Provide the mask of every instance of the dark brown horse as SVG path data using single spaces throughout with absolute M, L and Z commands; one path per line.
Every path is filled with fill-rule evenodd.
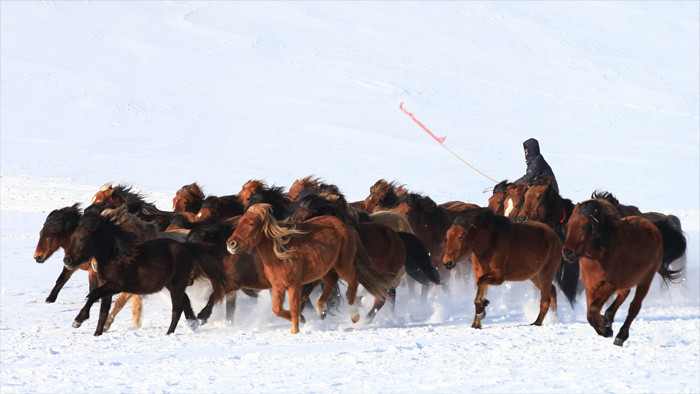
M 211 262 L 206 253 L 200 246 L 188 243 L 181 243 L 165 237 L 141 243 L 137 242 L 137 235 L 124 229 L 123 226 L 95 212 L 86 211 L 76 229 L 71 236 L 64 260 L 65 267 L 72 269 L 94 257 L 96 263 L 96 269 L 100 277 L 100 285 L 88 294 L 86 303 L 74 321 L 73 327 L 79 327 L 89 316 L 90 308 L 95 301 L 101 299 L 100 314 L 95 335 L 102 335 L 113 295 L 122 292 L 144 295 L 157 292 L 165 287 L 170 291 L 172 304 L 172 316 L 168 334 L 173 333 L 184 309 L 187 320 L 196 322 L 188 297 L 185 293 L 185 289 L 190 281 L 192 271 L 196 267 L 204 273 L 212 283 L 217 300 L 223 297 L 225 274 L 220 267 Z
M 213 217 L 219 219 L 226 219 L 243 214 L 244 210 L 244 205 L 238 196 L 236 195 L 221 196 L 221 197 L 210 195 L 203 200 L 202 205 L 194 219 L 198 221 L 208 217 Z
M 318 191 L 318 187 L 322 184 L 322 180 L 318 177 L 313 176 L 315 175 L 311 175 L 304 178 L 299 179 L 295 180 L 287 193 L 287 198 L 292 201 L 296 200 L 302 192 L 309 190 L 316 194 Z
M 250 199 L 254 193 L 261 189 L 267 188 L 267 183 L 263 180 L 255 180 L 251 179 L 244 184 L 238 194 L 239 201 L 244 205 L 248 204 Z
M 94 196 L 91 203 L 96 206 L 102 204 L 108 207 L 116 208 L 126 204 L 129 208 L 129 212 L 135 214 L 142 219 L 156 223 L 160 231 L 164 231 L 169 225 L 171 220 L 175 213 L 166 211 L 161 211 L 152 203 L 146 202 L 143 195 L 132 190 L 131 186 L 121 185 L 113 186 L 111 182 L 107 182 Z
M 493 190 L 492 196 L 488 200 L 488 207 L 492 210 L 498 215 L 504 215 L 504 202 L 506 198 L 506 190 L 508 185 L 513 183 L 509 183 L 508 180 L 504 180 L 496 185 Z
M 447 232 L 447 246 L 443 260 L 447 268 L 455 267 L 455 261 L 471 253 L 472 266 L 477 283 L 477 290 L 475 300 L 475 317 L 472 327 L 481 329 L 481 322 L 485 316 L 485 308 L 489 302 L 486 298 L 488 285 L 499 285 L 506 281 L 518 281 L 531 280 L 541 292 L 540 311 L 534 325 L 540 326 L 550 306 L 556 311 L 556 290 L 552 283 L 562 258 L 561 242 L 553 230 L 544 224 L 535 222 L 522 223 L 513 223 L 505 217 L 497 215 L 487 207 L 462 212 Z
M 290 217 L 294 210 L 296 203 L 291 201 L 287 197 L 283 187 L 272 186 L 270 187 L 264 187 L 260 188 L 251 195 L 244 209 L 245 211 L 251 206 L 257 204 L 267 204 L 271 207 L 273 216 L 277 220 L 284 220 Z
M 184 186 L 176 192 L 176 195 L 173 199 L 173 212 L 189 212 L 195 214 L 200 210 L 205 197 L 205 196 L 200 186 L 196 182 L 185 186 Z
M 243 251 L 251 251 L 256 247 L 263 260 L 265 273 L 273 288 L 273 313 L 292 322 L 292 333 L 298 333 L 301 302 L 301 289 L 303 284 L 322 279 L 326 286 L 317 303 L 317 312 L 321 317 L 325 316 L 325 304 L 340 277 L 348 283 L 347 295 L 351 320 L 356 323 L 359 319 L 359 313 L 355 302 L 357 289 L 360 282 L 374 297 L 383 298 L 391 286 L 372 266 L 355 230 L 337 218 L 329 216 L 318 217 L 295 225 L 278 223 L 271 214 L 269 204 L 255 204 L 240 219 L 238 226 L 227 242 L 228 251 L 233 254 Z M 285 291 L 289 293 L 290 301 L 290 311 L 283 309 Z
M 525 194 L 525 199 L 523 206 L 518 215 L 518 221 L 538 221 L 546 224 L 556 232 L 562 242 L 566 237 L 568 222 L 574 206 L 571 200 L 562 198 L 552 185 L 550 178 L 542 177 L 536 177 L 529 185 Z M 556 279 L 560 288 L 573 307 L 578 293 L 578 284 L 580 276 L 580 268 L 578 264 L 568 264 L 562 260 Z
M 654 222 L 638 216 L 621 217 L 617 208 L 602 198 L 580 202 L 575 208 L 569 222 L 568 231 L 563 251 L 567 261 L 579 261 L 586 290 L 588 321 L 599 335 L 610 338 L 613 334 L 612 325 L 617 310 L 629 295 L 631 288 L 636 286 L 635 296 L 629 307 L 628 315 L 613 344 L 621 346 L 629 336 L 629 329 L 632 322 L 637 315 L 654 277 L 657 271 L 664 280 L 675 280 L 680 273 L 669 268 L 670 263 L 685 253 L 686 241 L 682 233 L 663 220 Z M 614 293 L 618 293 L 615 300 L 602 317 L 601 311 L 604 304 Z
M 398 205 L 398 201 L 400 197 L 407 193 L 407 189 L 395 181 L 389 182 L 383 179 L 379 179 L 370 189 L 370 193 L 364 202 L 364 210 L 369 213 L 373 213 L 378 211 L 394 209 Z
M 388 298 L 393 305 L 396 293 L 395 288 L 399 283 L 403 274 L 404 270 L 414 279 L 425 286 L 431 283 L 439 284 L 439 274 L 430 262 L 427 250 L 417 237 L 409 233 L 396 232 L 391 228 L 381 224 L 370 222 L 359 222 L 356 217 L 349 213 L 350 209 L 342 196 L 334 200 L 328 200 L 318 195 L 308 195 L 299 200 L 299 206 L 296 212 L 291 217 L 292 221 L 301 222 L 311 218 L 326 215 L 334 216 L 339 218 L 356 229 L 365 248 L 372 264 L 388 281 L 393 282 L 394 286 L 388 293 Z M 370 321 L 384 304 L 384 299 L 375 299 L 374 305 L 367 317 Z

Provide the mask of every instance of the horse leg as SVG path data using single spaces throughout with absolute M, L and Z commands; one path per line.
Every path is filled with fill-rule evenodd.
M 479 280 L 477 284 L 477 290 L 474 302 L 475 308 L 475 315 L 473 323 L 471 328 L 482 329 L 481 322 L 485 316 L 485 307 L 490 303 L 486 298 L 488 288 L 487 284 L 480 280 Z
M 356 281 L 352 283 L 348 282 L 347 299 L 348 297 L 348 309 L 351 320 L 353 323 L 357 323 L 360 319 L 359 310 L 358 306 L 355 304 L 359 283 Z
M 131 299 L 132 319 L 132 328 L 140 328 L 142 323 L 142 309 L 143 309 L 142 305 L 143 295 L 133 295 Z
M 171 323 L 167 332 L 166 331 L 166 336 L 174 332 L 177 325 L 182 314 L 185 294 L 185 288 L 187 284 L 185 282 L 184 286 L 179 286 L 176 288 L 173 286 L 166 286 L 170 292 L 171 296 L 172 310 Z
M 77 269 L 70 270 L 64 267 L 48 297 L 46 298 L 45 303 L 51 303 L 55 302 L 58 294 L 62 288 L 72 275 Z
M 292 320 L 290 311 L 285 310 L 283 307 L 285 296 L 285 289 L 273 288 L 272 291 L 272 305 L 273 313 L 278 316 L 290 321 Z
M 638 314 L 641 307 L 642 301 L 646 295 L 653 279 L 653 274 L 648 280 L 638 285 L 635 291 L 635 294 L 629 308 L 627 317 L 613 343 L 618 346 L 622 346 L 629 336 L 629 329 L 632 322 Z
M 598 284 L 597 289 L 593 289 L 592 299 L 587 308 L 587 319 L 589 323 L 599 335 L 606 337 L 611 337 L 613 334 L 612 328 L 608 326 L 606 327 L 600 312 L 603 305 L 615 291 L 614 287 L 609 282 L 603 282 Z
M 88 271 L 89 291 L 91 292 L 96 289 L 100 286 L 100 282 L 98 274 L 91 268 Z
M 132 296 L 131 294 L 122 292 L 115 302 L 113 307 L 106 320 L 103 329 L 104 331 L 108 331 L 115 318 L 118 313 L 122 310 L 126 303 Z M 133 309 L 133 304 L 132 307 Z
M 330 270 L 322 279 L 324 285 L 322 293 L 317 302 L 317 314 L 321 319 L 325 319 L 327 312 L 326 304 L 329 297 L 330 297 L 334 290 L 338 280 L 338 274 Z
M 233 326 L 235 309 L 236 307 L 237 291 L 235 291 L 230 294 L 226 296 L 226 320 L 229 324 Z
M 300 310 L 301 308 L 301 284 L 295 286 L 293 285 L 288 287 L 287 291 L 289 295 L 290 312 L 292 321 L 292 328 L 291 333 L 294 334 L 299 333 Z
M 538 276 L 532 280 L 536 287 L 540 290 L 541 294 L 540 307 L 540 311 L 537 318 L 535 322 L 530 325 L 541 326 L 544 319 L 550 306 L 551 300 L 551 292 L 553 288 L 553 285 L 546 283 L 539 283 L 540 279 L 538 274 Z
M 618 290 L 617 295 L 613 303 L 607 309 L 604 314 L 603 320 L 606 327 L 612 327 L 612 323 L 614 322 L 614 318 L 619 307 L 624 303 L 630 292 L 630 288 L 625 290 Z
M 112 298 L 111 294 L 101 298 L 100 312 L 99 316 L 96 330 L 93 336 L 98 336 L 102 335 L 104 327 L 109 311 L 111 304 Z
M 89 318 L 89 312 L 92 305 L 99 299 L 110 293 L 105 287 L 101 286 L 92 291 L 88 294 L 86 303 L 79 313 L 76 317 L 72 325 L 75 329 L 81 326 L 82 322 Z
M 382 308 L 386 301 L 378 298 L 375 298 L 375 300 L 373 306 L 367 315 L 366 318 L 370 323 L 376 315 L 377 312 Z
M 197 315 L 197 319 L 201 320 L 201 324 L 206 324 L 207 320 L 211 316 L 213 308 L 214 302 L 214 294 L 212 293 L 209 298 L 207 303 L 203 308 Z
M 182 309 L 185 315 L 186 320 L 188 325 L 195 331 L 199 326 L 199 322 L 196 317 L 192 308 L 190 300 L 187 294 L 184 293 L 182 304 Z
M 396 289 L 394 288 L 392 288 L 388 290 L 388 295 L 387 297 L 390 303 L 390 307 L 393 314 L 395 308 L 396 294 Z
M 556 289 L 555 287 L 552 283 L 550 286 L 550 306 L 551 310 L 556 314 L 554 315 L 558 315 L 558 309 L 557 300 Z

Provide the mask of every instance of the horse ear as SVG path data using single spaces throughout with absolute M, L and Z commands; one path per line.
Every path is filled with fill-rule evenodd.
M 106 183 L 98 190 L 101 191 L 105 191 L 113 188 L 112 185 L 112 181 L 110 181 Z

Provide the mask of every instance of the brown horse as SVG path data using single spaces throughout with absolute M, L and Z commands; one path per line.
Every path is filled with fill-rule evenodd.
M 296 200 L 301 193 L 307 190 L 312 190 L 315 194 L 317 188 L 321 185 L 322 181 L 319 177 L 315 177 L 313 174 L 304 178 L 299 179 L 295 180 L 287 193 L 287 198 L 292 201 Z
M 34 257 L 38 263 L 44 263 L 59 247 L 66 251 L 72 234 L 78 226 L 82 215 L 78 203 L 72 206 L 52 211 L 48 216 L 42 228 Z M 90 292 L 99 286 L 99 277 L 93 268 L 93 264 L 89 261 L 71 269 L 64 266 L 54 287 L 46 299 L 47 304 L 55 302 L 58 294 L 73 273 L 79 269 L 88 271 L 89 286 Z M 116 304 L 122 306 L 113 308 L 109 315 L 112 320 L 130 298 L 132 305 L 132 321 L 133 327 L 141 327 L 142 297 L 132 297 L 127 293 L 123 293 L 117 300 Z
M 502 214 L 515 222 L 524 204 L 525 198 L 525 194 L 528 188 L 528 184 L 519 184 L 513 183 L 506 186 L 505 197 L 503 204 L 504 209 Z
M 506 189 L 509 184 L 508 180 L 504 180 L 496 185 L 493 189 L 492 195 L 488 200 L 488 208 L 492 209 L 496 214 L 500 215 L 504 215 L 504 202 L 506 198 Z
M 340 277 L 348 283 L 347 295 L 351 320 L 356 323 L 359 319 L 359 313 L 355 301 L 358 286 L 360 282 L 374 297 L 383 298 L 391 286 L 372 266 L 355 230 L 337 218 L 329 216 L 318 217 L 295 225 L 278 223 L 271 214 L 269 204 L 255 204 L 240 219 L 238 226 L 227 242 L 228 251 L 233 254 L 243 251 L 251 251 L 256 247 L 263 260 L 265 273 L 273 288 L 273 313 L 292 322 L 292 333 L 298 333 L 302 284 L 322 279 L 326 286 L 317 303 L 317 311 L 321 318 L 325 316 L 325 304 Z M 290 294 L 290 312 L 283 309 L 285 290 Z
M 594 199 L 579 203 L 575 208 L 569 222 L 568 232 L 563 251 L 567 261 L 579 261 L 586 290 L 587 306 L 587 320 L 599 335 L 610 338 L 613 334 L 612 325 L 617 310 L 629 295 L 631 288 L 636 286 L 635 296 L 629 307 L 628 315 L 613 344 L 621 346 L 629 336 L 630 325 L 638 313 L 656 272 L 665 280 L 675 280 L 680 273 L 669 268 L 670 263 L 685 253 L 686 241 L 682 233 L 663 220 L 654 222 L 639 216 L 621 217 L 617 208 L 604 199 Z M 617 295 L 612 305 L 605 311 L 604 317 L 600 313 L 603 305 L 615 291 Z
M 185 186 L 184 186 L 176 192 L 176 195 L 173 199 L 173 212 L 189 212 L 195 214 L 199 211 L 204 200 L 205 196 L 200 186 L 196 182 Z
M 244 183 L 241 190 L 237 194 L 240 202 L 244 205 L 248 204 L 252 195 L 260 189 L 267 188 L 267 183 L 263 180 L 254 180 L 252 179 Z
M 471 252 L 472 266 L 477 283 L 477 290 L 475 300 L 475 316 L 472 327 L 481 329 L 481 322 L 485 316 L 485 308 L 489 302 L 486 298 L 488 285 L 499 285 L 506 281 L 518 281 L 531 280 L 541 292 L 540 311 L 534 325 L 541 325 L 549 307 L 556 311 L 556 290 L 552 283 L 562 258 L 561 242 L 553 230 L 544 224 L 535 222 L 523 223 L 513 223 L 506 218 L 498 215 L 488 208 L 479 208 L 461 213 L 447 232 L 447 248 L 444 255 L 443 261 L 448 269 L 454 267 L 457 260 Z
M 393 229 L 398 232 L 405 232 L 409 233 L 414 234 L 413 230 L 408 222 L 404 216 L 395 212 L 387 211 L 381 211 L 369 215 L 369 219 L 374 223 L 382 224 Z
M 137 235 L 125 229 L 123 225 L 115 223 L 113 219 L 105 217 L 94 211 L 84 212 L 79 225 L 71 236 L 64 260 L 65 267 L 72 269 L 93 257 L 96 262 L 96 270 L 100 277 L 100 285 L 88 294 L 86 303 L 72 325 L 77 328 L 89 317 L 90 308 L 95 301 L 101 299 L 100 314 L 95 335 L 102 335 L 113 295 L 122 292 L 142 295 L 156 293 L 165 287 L 170 291 L 172 304 L 172 316 L 168 334 L 174 332 L 183 310 L 188 320 L 194 323 L 196 320 L 185 290 L 190 280 L 192 271 L 196 267 L 208 277 L 212 283 L 217 300 L 223 296 L 225 274 L 220 267 L 211 262 L 206 253 L 200 246 L 188 243 L 182 243 L 166 238 L 160 238 L 140 243 Z
M 169 225 L 175 213 L 160 210 L 152 203 L 146 202 L 144 196 L 137 192 L 133 191 L 131 187 L 122 184 L 114 186 L 110 181 L 100 188 L 100 189 L 94 196 L 92 200 L 92 205 L 104 204 L 107 206 L 115 208 L 125 205 L 129 206 L 129 211 L 135 214 L 144 220 L 154 222 L 158 225 L 158 229 L 164 231 Z
M 552 185 L 549 177 L 536 177 L 529 185 L 525 194 L 523 206 L 518 215 L 518 221 L 538 221 L 546 224 L 556 232 L 562 242 L 566 236 L 568 222 L 574 206 L 571 200 L 562 198 Z M 573 306 L 579 292 L 580 268 L 578 264 L 567 264 L 563 259 L 556 277 L 557 283 L 569 302 Z
M 372 264 L 393 286 L 387 294 L 393 308 L 396 293 L 395 288 L 399 285 L 405 269 L 415 280 L 426 286 L 431 282 L 439 283 L 438 273 L 430 263 L 427 250 L 413 234 L 396 232 L 390 227 L 372 222 L 358 222 L 355 217 L 347 214 L 348 208 L 344 199 L 328 200 L 318 195 L 307 195 L 300 199 L 298 208 L 291 218 L 294 222 L 300 222 L 323 215 L 331 215 L 339 218 L 356 229 L 365 248 Z M 384 304 L 384 299 L 375 299 L 374 305 L 367 317 L 370 321 Z M 412 246 L 417 243 L 417 248 Z
M 370 189 L 370 193 L 364 202 L 364 210 L 369 213 L 392 209 L 398 205 L 398 201 L 400 197 L 407 193 L 407 189 L 395 181 L 389 182 L 383 179 L 379 179 Z
M 208 217 L 212 217 L 220 219 L 226 219 L 243 214 L 244 210 L 244 205 L 238 196 L 236 195 L 221 196 L 221 197 L 210 195 L 203 200 L 202 205 L 198 212 L 196 213 L 195 220 L 199 221 Z

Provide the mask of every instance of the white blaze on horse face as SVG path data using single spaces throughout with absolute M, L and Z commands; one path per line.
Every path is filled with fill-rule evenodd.
M 507 202 L 507 206 L 504 212 L 504 216 L 508 217 L 510 213 L 511 213 L 514 208 L 514 204 L 512 198 L 509 198 Z

